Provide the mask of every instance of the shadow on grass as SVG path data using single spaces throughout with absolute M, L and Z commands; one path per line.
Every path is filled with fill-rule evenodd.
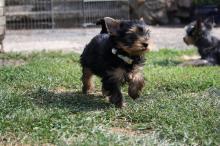
M 182 63 L 179 61 L 167 59 L 159 61 L 154 61 L 153 64 L 159 66 L 164 66 L 162 67 L 169 66 L 176 66 Z
M 92 111 L 110 108 L 111 106 L 102 96 L 92 95 L 85 95 L 79 92 L 60 92 L 58 93 L 54 91 L 50 91 L 42 89 L 37 90 L 39 91 L 30 94 L 29 96 L 33 99 L 34 99 L 35 104 L 36 104 L 41 107 L 48 108 L 56 108 L 67 109 L 71 111 L 72 112 L 81 112 Z

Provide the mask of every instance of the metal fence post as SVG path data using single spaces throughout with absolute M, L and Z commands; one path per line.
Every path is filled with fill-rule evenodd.
M 4 14 L 5 9 L 4 11 L 5 7 L 5 0 L 0 0 L 0 45 L 1 49 L 0 47 L 0 52 L 3 52 L 4 47 L 3 46 L 3 42 L 5 34 L 6 21 L 5 12 Z
M 85 9 L 84 0 L 82 0 L 82 6 L 83 18 L 83 22 L 82 26 L 84 26 L 85 22 L 86 24 L 85 17 Z
M 54 0 L 51 0 L 51 12 L 52 26 L 53 31 L 55 28 L 54 14 Z

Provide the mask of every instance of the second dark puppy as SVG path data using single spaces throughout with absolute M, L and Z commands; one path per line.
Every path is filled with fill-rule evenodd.
M 111 103 L 118 107 L 122 107 L 123 103 L 122 93 L 120 88 L 124 83 L 128 82 L 129 87 L 128 92 L 129 96 L 135 99 L 139 97 L 141 91 L 144 86 L 144 78 L 141 72 L 142 71 L 142 67 L 145 61 L 144 55 L 147 50 L 148 52 L 149 31 L 146 27 L 146 25 L 143 20 L 138 21 L 134 21 L 116 20 L 105 16 L 104 20 L 107 29 L 107 33 L 102 33 L 94 37 L 90 42 L 85 48 L 81 56 L 81 64 L 83 73 L 82 78 L 83 88 L 82 86 L 83 93 L 88 93 L 92 90 L 93 86 L 92 81 L 92 77 L 94 74 L 102 78 L 102 91 L 103 95 L 108 96 Z
M 193 22 L 186 26 L 186 35 L 183 39 L 186 44 L 189 45 L 193 45 L 197 47 L 198 48 L 198 52 L 201 57 L 201 59 L 200 60 L 196 60 L 191 62 L 190 65 L 198 66 L 209 65 L 220 65 L 220 40 L 211 34 L 211 33 L 213 26 L 213 22 L 212 22 L 208 19 L 207 18 L 204 22 L 202 19 L 198 19 L 198 20 Z

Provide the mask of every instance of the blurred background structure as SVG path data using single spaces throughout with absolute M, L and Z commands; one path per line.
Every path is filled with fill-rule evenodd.
M 187 23 L 196 17 L 203 15 L 204 16 L 214 16 L 218 20 L 220 19 L 219 0 L 5 0 L 5 9 L 7 21 L 7 29 L 25 29 L 48 28 L 69 28 L 87 26 L 93 25 L 96 20 L 103 17 L 107 16 L 120 19 L 137 19 L 143 17 L 147 24 L 160 24 L 164 25 L 171 24 L 178 25 Z
M 129 1 L 130 7 L 130 17 L 134 19 L 138 17 L 143 17 L 148 24 L 157 24 L 168 25 L 166 24 L 175 25 L 179 25 L 188 23 L 193 20 L 199 17 L 214 17 L 214 18 L 218 24 L 220 21 L 220 1 L 218 0 L 131 0 Z
M 44 28 L 69 28 L 87 26 L 92 25 L 99 18 L 103 17 L 108 16 L 120 19 L 120 18 L 129 19 L 129 5 L 127 0 L 6 0 L 6 6 L 7 28 L 10 29 L 29 29 Z
M 51 48 L 55 49 L 70 48 L 77 48 L 82 51 L 84 45 L 96 34 L 99 33 L 99 29 L 95 29 L 95 23 L 97 19 L 107 16 L 119 19 L 138 19 L 142 17 L 148 25 L 157 26 L 177 26 L 182 28 L 174 30 L 183 36 L 181 31 L 184 25 L 199 17 L 213 17 L 216 23 L 220 25 L 220 0 L 0 0 L 0 42 L 4 37 L 4 33 L 6 28 L 5 50 L 10 51 L 25 50 L 46 49 Z M 181 44 L 181 46 L 171 46 L 162 44 L 158 47 L 167 47 L 174 48 L 174 47 L 187 48 Z M 162 36 L 163 34 L 155 29 L 152 33 L 157 32 L 161 34 L 153 34 L 153 36 Z M 182 42 L 182 38 L 180 38 L 178 43 Z M 165 39 L 170 36 L 164 36 Z M 171 30 L 163 30 L 169 32 Z

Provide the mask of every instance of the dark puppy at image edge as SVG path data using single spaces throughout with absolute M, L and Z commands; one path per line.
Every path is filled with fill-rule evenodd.
M 201 57 L 201 59 L 192 61 L 184 65 L 202 66 L 207 65 L 220 65 L 220 40 L 214 36 L 211 35 L 211 32 L 214 25 L 215 24 L 208 19 L 207 18 L 204 22 L 202 19 L 198 19 L 197 21 L 193 22 L 186 26 L 186 35 L 183 39 L 186 44 L 189 45 L 193 45 L 197 47 L 198 48 L 198 52 Z
M 142 68 L 144 64 L 145 60 L 144 54 L 148 51 L 149 31 L 146 27 L 145 21 L 138 20 L 140 21 L 117 20 L 113 19 L 109 17 L 104 17 L 104 23 L 107 29 L 100 33 L 99 35 L 95 36 L 85 48 L 81 56 L 80 60 L 82 68 L 82 81 L 83 85 L 82 89 L 83 93 L 87 94 L 91 92 L 93 88 L 92 77 L 94 75 L 101 77 L 102 86 L 102 90 L 103 96 L 108 96 L 110 103 L 114 104 L 117 107 L 122 107 L 123 103 L 123 99 L 120 87 L 127 82 L 129 86 L 128 91 L 129 96 L 135 99 L 139 97 L 141 91 L 144 86 L 144 78 L 142 74 Z

